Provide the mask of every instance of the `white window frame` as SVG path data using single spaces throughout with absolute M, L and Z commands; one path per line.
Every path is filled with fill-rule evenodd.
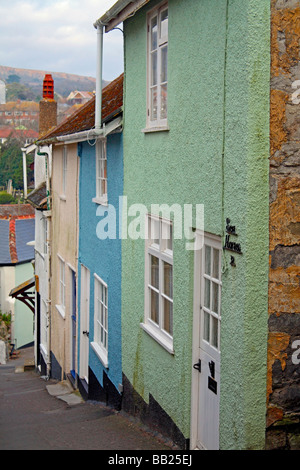
M 66 276 L 65 272 L 66 272 L 64 259 L 59 255 L 57 255 L 58 259 L 58 265 L 59 269 L 58 278 L 58 286 L 59 300 L 59 304 L 56 304 L 56 308 L 62 317 L 65 318 L 65 311 L 66 289 Z
M 107 179 L 107 152 L 106 139 L 98 139 L 96 143 L 96 150 L 95 154 L 96 162 L 96 195 L 94 199 L 93 197 L 93 202 L 104 205 L 108 205 L 107 186 L 108 184 Z M 104 181 L 105 190 L 103 192 L 102 185 Z
M 109 337 L 108 332 L 108 285 L 96 274 L 94 274 L 94 341 L 90 344 L 106 369 L 108 366 L 108 341 Z M 100 287 L 104 293 L 100 299 Z M 101 310 L 103 315 L 101 319 Z
M 168 33 L 161 37 L 161 14 L 168 9 L 168 2 L 163 2 L 150 12 L 148 13 L 147 22 L 147 112 L 146 127 L 142 132 L 149 132 L 165 130 L 169 130 L 167 116 L 169 110 L 166 110 L 166 117 L 161 117 L 162 104 L 161 99 L 161 93 L 159 92 L 164 85 L 168 91 L 168 79 L 166 75 L 166 80 L 162 80 L 162 69 L 161 65 L 162 61 L 162 51 L 166 48 L 168 52 Z M 158 28 L 157 35 L 157 48 L 152 50 L 151 37 L 151 22 L 156 16 Z M 156 119 L 152 119 L 152 101 L 151 97 L 152 91 L 156 86 L 157 90 L 157 115 Z M 157 55 L 157 76 L 156 85 L 152 85 L 152 56 L 156 53 Z M 168 66 L 167 64 L 166 73 L 168 76 Z M 168 92 L 167 90 L 167 96 L 166 103 L 168 103 Z
M 66 144 L 63 148 L 62 153 L 62 192 L 61 196 L 65 199 L 66 197 L 67 179 L 67 147 Z
M 163 347 L 170 353 L 174 355 L 173 342 L 173 312 L 171 320 L 171 332 L 164 329 L 164 302 L 166 301 L 172 305 L 172 313 L 173 311 L 173 252 L 172 229 L 172 222 L 168 220 L 148 214 L 146 224 L 148 231 L 148 237 L 145 248 L 145 303 L 144 322 L 139 325 Z M 169 296 L 164 293 L 164 262 L 172 266 L 172 287 L 171 285 L 172 296 Z M 151 258 L 152 256 L 158 259 L 158 287 L 151 285 Z M 158 323 L 151 318 L 151 292 L 154 291 L 158 296 Z M 151 232 L 151 227 L 153 222 L 159 227 L 158 244 L 155 236 Z M 168 248 L 168 234 L 171 234 L 171 247 Z

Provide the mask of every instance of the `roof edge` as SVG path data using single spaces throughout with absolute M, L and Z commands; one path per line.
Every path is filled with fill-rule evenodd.
M 110 31 L 121 23 L 129 17 L 134 15 L 137 11 L 151 0 L 118 0 L 107 12 L 94 23 L 94 27 L 96 28 L 99 26 L 105 26 L 105 31 L 106 33 Z

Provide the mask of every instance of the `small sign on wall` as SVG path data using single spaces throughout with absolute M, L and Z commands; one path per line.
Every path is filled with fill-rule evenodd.
M 242 254 L 241 244 L 235 241 L 233 241 L 231 237 L 233 236 L 237 237 L 238 235 L 236 231 L 236 227 L 235 226 L 230 224 L 230 220 L 228 217 L 226 220 L 226 229 L 225 242 L 223 248 L 224 249 L 238 254 Z M 230 261 L 231 266 L 236 266 L 235 264 L 235 260 L 234 256 L 231 256 L 231 263 Z

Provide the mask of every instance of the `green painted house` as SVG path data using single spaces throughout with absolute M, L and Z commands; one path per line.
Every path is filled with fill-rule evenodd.
M 94 24 L 106 33 L 123 22 L 125 67 L 124 84 L 124 183 L 122 253 L 122 337 L 123 407 L 186 449 L 260 449 L 264 447 L 265 435 L 268 315 L 268 195 L 270 36 L 270 0 L 210 0 L 128 1 L 120 0 Z

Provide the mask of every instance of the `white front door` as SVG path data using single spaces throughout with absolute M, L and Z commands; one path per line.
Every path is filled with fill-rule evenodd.
M 195 253 L 195 275 L 194 298 L 194 323 L 193 352 L 192 397 L 192 416 L 191 447 L 200 449 L 215 450 L 219 449 L 219 413 L 220 391 L 220 333 L 221 311 L 221 239 L 212 235 L 205 234 L 203 248 Z
M 90 271 L 83 265 L 81 265 L 81 282 L 80 321 L 80 368 L 79 372 L 80 378 L 84 379 L 88 384 L 88 373 L 89 351 L 89 319 L 90 297 Z

